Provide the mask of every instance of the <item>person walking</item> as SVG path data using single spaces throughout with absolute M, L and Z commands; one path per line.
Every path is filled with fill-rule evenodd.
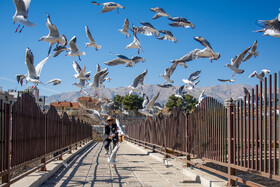
M 113 117 L 109 116 L 108 117 L 106 121 L 108 124 L 109 125 L 105 125 L 105 133 L 104 142 L 105 154 L 108 154 L 109 152 L 109 146 L 112 141 L 113 141 L 113 150 L 117 144 L 119 140 L 118 133 L 118 127 L 116 123 L 115 124 L 115 119 Z

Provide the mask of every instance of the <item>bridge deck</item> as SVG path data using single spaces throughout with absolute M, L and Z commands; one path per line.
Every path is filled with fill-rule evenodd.
M 177 168 L 173 166 L 168 167 L 162 162 L 154 158 L 142 150 L 127 142 L 122 142 L 119 149 L 117 159 L 118 162 L 115 167 L 111 164 L 108 164 L 107 159 L 108 155 L 106 155 L 101 143 L 94 144 L 89 148 L 73 159 L 66 168 L 62 168 L 54 175 L 42 185 L 43 187 L 56 186 L 134 186 L 202 186 L 198 183 L 192 181 Z M 184 179 L 185 183 L 181 182 Z

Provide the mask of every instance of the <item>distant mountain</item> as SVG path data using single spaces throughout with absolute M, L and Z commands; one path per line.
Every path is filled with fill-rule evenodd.
M 227 99 L 231 98 L 236 99 L 244 96 L 243 87 L 245 87 L 249 90 L 254 87 L 247 85 L 215 85 L 210 87 L 197 87 L 191 91 L 185 88 L 184 90 L 189 94 L 197 98 L 199 97 L 200 93 L 204 90 L 206 90 L 205 93 L 207 96 L 212 97 L 216 99 L 222 103 Z M 162 88 L 155 85 L 149 84 L 145 84 L 143 89 L 141 92 L 146 94 L 150 99 L 160 91 L 159 99 L 156 101 L 162 104 L 165 104 L 170 96 L 176 92 L 177 86 L 176 89 L 168 88 Z M 79 91 L 75 92 L 71 92 L 58 94 L 53 95 L 46 98 L 46 104 L 50 104 L 51 102 L 64 101 L 77 102 L 77 99 L 82 96 L 87 96 L 89 95 L 93 97 L 97 93 L 91 89 L 87 91 L 88 95 L 84 92 L 80 93 Z M 99 93 L 99 97 L 107 98 L 109 99 L 113 99 L 115 95 L 119 95 L 123 96 L 129 93 L 129 89 L 126 87 L 119 87 L 115 88 L 106 88 L 100 89 Z

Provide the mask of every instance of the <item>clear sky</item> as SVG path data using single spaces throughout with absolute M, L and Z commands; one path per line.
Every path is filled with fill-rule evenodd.
M 208 40 L 215 52 L 221 53 L 220 59 L 212 63 L 207 59 L 199 59 L 188 63 L 189 68 L 178 66 L 171 78 L 176 86 L 183 85 L 182 79 L 187 78 L 190 73 L 201 69 L 199 88 L 220 84 L 247 84 L 253 86 L 259 82 L 256 78 L 247 78 L 252 72 L 268 69 L 273 73 L 280 71 L 280 39 L 252 32 L 260 28 L 255 21 L 274 19 L 278 14 L 280 6 L 280 1 L 272 0 L 261 1 L 257 0 L 236 0 L 232 1 L 224 0 L 215 1 L 203 0 L 199 1 L 191 0 L 119 0 L 115 2 L 123 5 L 126 9 L 119 9 L 119 15 L 116 10 L 100 14 L 102 6 L 93 5 L 90 0 L 36 0 L 31 1 L 28 20 L 37 24 L 34 28 L 25 27 L 21 33 L 13 33 L 18 24 L 13 24 L 12 18 L 15 12 L 14 0 L 1 0 L 0 22 L 1 26 L 0 59 L 1 63 L 0 74 L 0 86 L 4 90 L 13 89 L 22 90 L 34 84 L 30 83 L 21 86 L 16 81 L 16 74 L 24 74 L 28 71 L 25 62 L 25 51 L 28 46 L 34 55 L 36 65 L 47 56 L 49 44 L 43 41 L 37 41 L 43 36 L 48 35 L 48 30 L 45 23 L 47 18 L 46 13 L 50 15 L 52 23 L 56 25 L 60 34 L 64 34 L 69 41 L 73 36 L 77 36 L 77 45 L 81 52 L 85 50 L 86 56 L 81 56 L 82 62 L 76 57 L 65 56 L 64 53 L 57 57 L 51 57 L 42 69 L 40 80 L 44 82 L 54 78 L 62 78 L 62 83 L 56 86 L 50 85 L 39 85 L 40 94 L 47 96 L 63 92 L 77 91 L 80 89 L 72 85 L 76 80 L 72 77 L 75 73 L 72 64 L 73 60 L 77 61 L 81 66 L 86 65 L 87 70 L 95 74 L 97 62 L 102 68 L 109 67 L 111 82 L 106 82 L 105 86 L 110 88 L 127 86 L 131 84 L 135 76 L 147 69 L 148 73 L 145 80 L 145 84 L 157 84 L 165 82 L 159 75 L 163 73 L 165 68 L 171 65 L 170 60 L 177 59 L 196 48 L 203 49 L 202 45 L 192 38 L 198 36 L 204 37 Z M 138 54 L 136 49 L 125 49 L 126 45 L 133 41 L 133 37 L 126 38 L 124 34 L 118 32 L 122 27 L 125 18 L 129 19 L 130 25 L 141 26 L 140 21 L 150 22 L 158 30 L 170 30 L 177 39 L 177 44 L 170 41 L 158 40 L 153 36 L 138 35 L 143 50 L 139 55 L 146 59 L 146 63 L 138 63 L 133 69 L 122 66 L 107 66 L 103 63 L 116 57 L 108 52 L 126 55 L 128 58 Z M 227 79 L 232 78 L 232 71 L 223 65 L 230 62 L 231 58 L 239 54 L 252 44 L 257 39 L 259 56 L 243 63 L 240 67 L 246 71 L 241 75 L 235 75 L 235 83 L 220 83 L 217 78 Z M 149 10 L 154 7 L 161 7 L 173 17 L 184 17 L 189 20 L 195 25 L 195 29 L 177 28 L 168 25 L 171 21 L 164 17 L 155 20 L 151 20 L 155 13 Z M 94 39 L 102 47 L 98 52 L 93 48 L 86 48 L 85 44 L 88 40 L 85 33 L 85 25 L 88 26 Z M 97 1 L 101 3 L 106 1 Z

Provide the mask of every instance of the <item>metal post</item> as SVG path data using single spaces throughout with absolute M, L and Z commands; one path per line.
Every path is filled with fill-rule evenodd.
M 231 167 L 231 163 L 232 165 L 234 160 L 234 156 L 233 137 L 233 125 L 234 119 L 233 112 L 234 106 L 232 98 L 230 99 L 225 101 L 225 106 L 227 109 L 227 132 L 228 140 L 227 138 L 228 143 L 228 147 L 227 145 L 228 151 L 228 184 L 229 186 L 233 186 L 235 182 L 235 181 L 231 179 L 231 175 L 234 175 L 235 173 L 235 169 Z

